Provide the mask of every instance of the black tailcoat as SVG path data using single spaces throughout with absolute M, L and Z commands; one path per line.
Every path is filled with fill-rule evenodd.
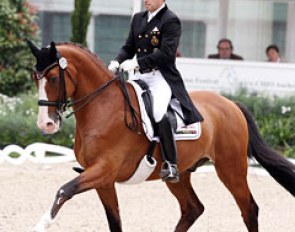
M 147 11 L 135 14 L 131 23 L 130 32 L 125 44 L 121 49 L 116 59 L 120 63 L 127 59 L 132 59 L 136 53 L 141 72 L 148 72 L 154 69 L 159 69 L 165 79 L 171 88 L 173 96 L 177 98 L 181 104 L 185 119 L 185 123 L 188 124 L 203 120 L 203 118 L 194 106 L 186 90 L 181 76 L 175 65 L 176 54 L 178 45 L 182 30 L 181 29 L 181 23 L 178 17 L 166 6 L 149 22 L 147 22 L 148 13 Z

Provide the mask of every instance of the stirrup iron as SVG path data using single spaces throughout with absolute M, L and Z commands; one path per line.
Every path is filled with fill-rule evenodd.
M 177 168 L 177 165 L 172 163 L 168 161 L 164 161 L 166 162 L 163 162 L 160 173 L 160 176 L 163 181 L 167 181 L 172 183 L 176 183 L 179 182 L 179 176 Z

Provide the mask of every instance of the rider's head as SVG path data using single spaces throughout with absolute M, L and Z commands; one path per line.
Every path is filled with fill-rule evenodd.
M 147 11 L 152 12 L 156 11 L 165 1 L 166 0 L 144 0 L 144 5 Z

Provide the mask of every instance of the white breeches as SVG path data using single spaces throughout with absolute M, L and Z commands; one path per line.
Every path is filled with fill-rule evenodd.
M 153 99 L 153 107 L 154 117 L 156 122 L 159 123 L 167 111 L 168 106 L 170 102 L 172 96 L 172 92 L 170 87 L 164 78 L 159 70 L 157 70 L 149 73 L 141 74 L 137 71 L 132 78 L 133 79 L 140 79 L 144 81 L 149 86 Z

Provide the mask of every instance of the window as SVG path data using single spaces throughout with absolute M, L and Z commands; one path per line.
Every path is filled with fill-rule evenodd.
M 122 45 L 123 45 L 128 35 L 130 24 L 130 16 L 99 15 L 95 17 L 95 51 L 102 60 L 107 63 L 112 59 L 114 59 Z
M 288 11 L 288 7 L 287 3 L 274 3 L 273 12 L 274 17 L 273 20 L 273 28 L 272 39 L 272 43 L 277 44 L 280 49 L 280 53 L 284 58 L 285 54 L 286 36 L 287 19 Z
M 183 57 L 200 58 L 206 57 L 208 53 L 216 52 L 216 41 L 218 41 L 218 28 L 219 0 L 187 0 L 183 1 L 177 0 L 172 0 L 170 1 L 166 1 L 169 8 L 173 10 L 177 14 L 181 20 L 182 24 L 182 35 L 179 49 Z
M 183 20 L 182 23 L 182 31 L 183 31 L 180 43 L 179 49 L 183 57 L 196 57 L 203 58 L 205 55 L 205 51 L 206 29 L 206 25 L 204 22 L 200 21 L 193 21 Z
M 41 30 L 42 46 L 47 46 L 51 41 L 60 42 L 66 41 L 70 41 L 71 33 L 71 18 L 70 13 L 64 13 L 48 12 L 44 11 L 46 12 L 41 12 L 39 16 L 39 25 Z

